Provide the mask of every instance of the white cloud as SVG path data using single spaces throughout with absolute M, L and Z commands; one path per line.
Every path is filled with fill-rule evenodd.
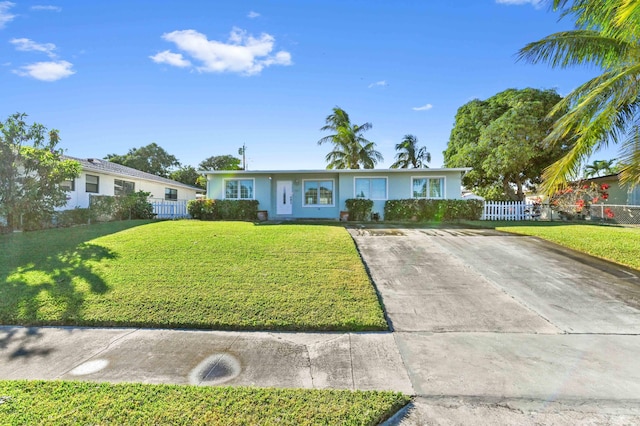
M 208 40 L 206 35 L 193 30 L 181 30 L 163 34 L 162 39 L 175 43 L 177 48 L 183 51 L 194 60 L 201 63 L 195 68 L 201 72 L 208 72 L 221 73 L 225 72 L 238 73 L 245 75 L 257 75 L 266 67 L 273 65 L 280 65 L 287 66 L 292 64 L 290 52 L 280 51 L 272 53 L 275 41 L 274 37 L 264 32 L 257 38 L 234 26 L 226 43 L 214 40 Z M 169 51 L 164 51 L 165 55 L 176 55 Z
M 412 110 L 417 111 L 424 111 L 429 110 L 433 108 L 433 105 L 431 104 L 425 104 L 425 105 L 418 107 L 413 107 Z
M 35 5 L 30 7 L 31 10 L 42 11 L 50 11 L 61 12 L 62 8 L 58 6 L 48 5 Z
M 254 11 L 250 11 L 247 16 L 248 18 L 252 19 L 257 18 L 261 16 L 260 13 L 258 13 Z
M 500 4 L 509 5 L 519 5 L 530 4 L 535 7 L 540 9 L 545 1 L 546 0 L 496 0 L 496 3 Z
M 372 83 L 367 87 L 370 88 L 377 87 L 379 86 L 384 87 L 388 85 L 385 79 L 374 83 Z
M 0 1 L 0 28 L 3 28 L 6 24 L 14 19 L 17 16 L 9 13 L 9 9 L 16 5 L 14 3 L 7 1 Z
M 51 82 L 74 75 L 76 72 L 71 69 L 73 65 L 69 62 L 61 60 L 61 61 L 40 62 L 24 66 L 19 70 L 14 70 L 15 74 L 26 77 L 31 77 L 38 80 Z
M 157 54 L 149 57 L 156 63 L 164 63 L 178 67 L 187 67 L 191 65 L 191 62 L 183 58 L 182 54 L 177 53 L 173 53 L 168 50 L 166 50 Z
M 41 52 L 46 54 L 52 58 L 56 57 L 54 51 L 56 48 L 55 44 L 51 43 L 37 43 L 27 38 L 15 38 L 10 40 L 10 43 L 16 47 L 16 50 L 23 51 L 34 51 Z

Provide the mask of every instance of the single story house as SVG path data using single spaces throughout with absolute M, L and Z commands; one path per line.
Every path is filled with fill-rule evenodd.
M 269 219 L 340 219 L 340 212 L 346 210 L 345 200 L 355 198 L 371 199 L 374 203 L 372 213 L 378 213 L 382 219 L 386 200 L 415 198 L 446 199 L 462 199 L 461 188 L 461 178 L 470 168 L 427 168 L 423 169 L 349 169 L 327 170 L 219 171 L 199 171 L 207 176 L 207 199 L 255 200 L 259 202 L 258 209 L 267 212 Z
M 633 189 L 630 185 L 621 186 L 619 179 L 619 174 L 612 174 L 604 176 L 587 179 L 584 182 L 593 182 L 599 185 L 608 184 L 609 188 L 607 191 L 609 196 L 607 202 L 610 205 L 640 205 L 640 185 L 636 185 Z
M 62 184 L 68 189 L 68 202 L 61 210 L 79 207 L 88 208 L 91 195 L 125 195 L 132 192 L 143 191 L 151 193 L 150 198 L 169 201 L 181 201 L 195 199 L 197 194 L 205 192 L 200 188 L 189 185 L 141 171 L 105 160 L 92 158 L 84 159 L 67 156 L 62 156 L 66 159 L 74 160 L 80 163 L 82 169 L 79 177 L 73 180 L 66 181 Z

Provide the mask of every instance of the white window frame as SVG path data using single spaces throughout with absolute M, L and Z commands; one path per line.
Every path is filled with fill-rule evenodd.
M 165 201 L 176 201 L 179 199 L 178 196 L 178 189 L 175 188 L 165 187 L 165 191 L 164 198 Z M 167 192 L 168 190 L 170 195 L 171 191 L 175 191 L 176 197 L 177 198 L 167 198 Z
M 118 195 L 116 193 L 116 188 L 117 186 L 116 181 L 120 181 L 123 182 L 123 186 L 122 184 L 123 190 L 124 190 L 124 183 L 127 183 L 133 184 L 133 188 L 132 192 L 127 192 L 125 191 L 124 195 L 128 195 L 128 194 L 135 193 L 135 181 L 129 181 L 122 179 L 114 179 L 114 195 Z M 123 195 L 123 194 L 119 194 L 122 195 Z
M 361 199 L 369 199 L 373 201 L 385 201 L 389 199 L 389 180 L 388 176 L 354 176 L 353 183 L 353 192 L 354 198 Z M 359 198 L 356 193 L 356 179 L 384 179 L 386 183 L 385 186 L 385 198 Z M 371 184 L 369 189 L 371 193 Z
M 222 199 L 233 200 L 255 200 L 256 191 L 255 178 L 225 178 L 223 180 L 222 195 Z M 226 183 L 229 181 L 252 181 L 252 198 L 226 198 Z M 238 194 L 236 195 L 241 195 L 241 187 L 238 183 Z
M 68 179 L 61 182 L 60 185 L 61 188 L 68 192 L 74 192 L 76 191 L 75 184 L 75 179 Z M 67 184 L 68 182 L 68 186 Z
M 100 193 L 100 175 L 97 175 L 85 174 L 85 193 L 98 194 Z M 89 176 L 98 178 L 95 184 L 94 183 L 90 183 L 86 180 Z M 96 191 L 91 191 L 87 190 L 87 185 L 95 185 L 96 187 Z
M 446 199 L 446 176 L 411 176 L 410 183 L 410 197 L 413 199 Z M 413 190 L 414 183 L 414 179 L 427 179 L 426 197 L 414 197 Z M 429 197 L 430 188 L 429 179 L 440 179 L 442 183 L 442 197 Z
M 336 190 L 335 179 L 318 178 L 314 179 L 302 179 L 302 186 L 301 190 L 302 194 L 302 208 L 314 208 L 321 207 L 326 208 L 335 207 L 336 199 Z M 322 181 L 328 182 L 332 182 L 332 204 L 306 204 L 305 187 L 305 182 L 324 182 Z

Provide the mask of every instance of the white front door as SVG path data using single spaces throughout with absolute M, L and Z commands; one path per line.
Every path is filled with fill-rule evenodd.
M 277 195 L 276 193 L 277 201 L 277 215 L 292 215 L 293 186 L 292 181 L 277 181 Z

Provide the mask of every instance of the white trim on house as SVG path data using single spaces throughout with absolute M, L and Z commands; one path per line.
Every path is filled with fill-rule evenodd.
M 229 178 L 224 178 L 223 180 L 222 195 L 222 199 L 231 200 L 255 200 L 256 194 L 255 178 L 246 178 L 233 177 Z M 251 198 L 226 198 L 226 182 L 229 181 L 234 181 L 232 180 L 239 181 L 247 181 L 252 180 Z M 238 183 L 238 192 L 241 193 L 241 187 Z
M 437 176 L 439 175 L 431 176 L 421 176 L 410 176 L 410 195 L 412 199 L 430 199 L 439 200 L 447 198 L 446 189 L 446 176 Z M 414 185 L 413 186 L 414 179 L 427 179 L 426 197 L 414 197 L 413 189 Z M 430 188 L 429 179 L 441 179 L 442 185 L 441 183 L 442 197 L 429 197 Z
M 310 178 L 301 180 L 302 184 L 302 194 L 301 198 L 303 208 L 328 208 L 335 207 L 337 193 L 336 189 L 335 178 L 328 179 L 316 178 Z M 331 181 L 332 183 L 332 204 L 305 204 L 305 182 L 322 182 Z
M 356 192 L 356 188 L 357 186 L 356 181 L 359 179 L 385 179 L 385 198 L 374 198 L 366 197 L 363 199 L 369 199 L 373 201 L 387 201 L 389 198 L 389 181 L 388 176 L 382 176 L 378 175 L 378 176 L 372 175 L 374 176 L 358 176 L 353 178 L 353 190 L 354 198 L 359 198 Z M 371 183 L 369 190 L 371 193 Z

